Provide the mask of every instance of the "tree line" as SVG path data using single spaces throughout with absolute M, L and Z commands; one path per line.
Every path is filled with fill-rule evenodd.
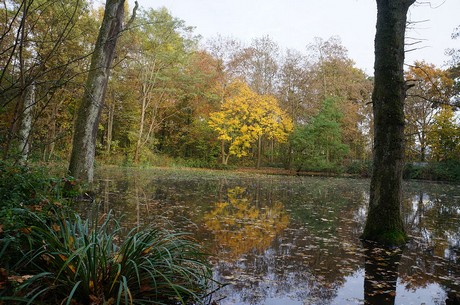
M 373 123 L 372 102 L 373 78 L 357 67 L 338 37 L 317 38 L 302 51 L 283 49 L 268 36 L 255 38 L 247 44 L 235 38 L 219 36 L 204 42 L 184 21 L 172 16 L 166 8 L 154 9 L 139 9 L 135 19 L 125 13 L 124 26 L 116 36 L 118 42 L 110 65 L 111 73 L 95 132 L 97 136 L 95 149 L 97 161 L 116 164 L 142 164 L 159 165 L 180 162 L 185 165 L 206 167 L 235 166 L 272 166 L 303 170 L 337 170 L 353 163 L 371 159 L 373 140 Z M 72 136 L 84 128 L 77 126 L 77 113 L 90 84 L 85 81 L 92 70 L 91 62 L 105 9 L 92 6 L 91 1 L 7 0 L 1 9 L 0 58 L 1 73 L 0 78 L 0 140 L 3 158 L 13 158 L 18 160 L 67 161 L 72 151 Z M 458 50 L 451 49 L 452 61 L 446 70 L 422 61 L 416 62 L 406 68 L 407 98 L 405 104 L 405 152 L 407 161 L 425 161 L 460 160 L 460 128 L 455 116 L 459 92 L 459 65 Z M 452 38 L 458 38 L 459 29 L 455 29 Z M 130 11 L 125 2 L 124 11 Z

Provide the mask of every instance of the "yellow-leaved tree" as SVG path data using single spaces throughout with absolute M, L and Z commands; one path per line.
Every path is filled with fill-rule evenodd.
M 451 106 L 443 105 L 440 111 L 434 116 L 434 123 L 430 128 L 428 134 L 427 141 L 431 148 L 432 159 L 436 161 L 458 160 L 460 155 L 460 129 L 455 120 L 455 114 Z
M 220 111 L 211 113 L 209 120 L 209 125 L 218 133 L 218 137 L 222 142 L 221 150 L 222 156 L 222 163 L 226 165 L 230 156 L 242 157 L 248 155 L 253 144 L 257 144 L 257 168 L 260 168 L 262 140 L 264 138 L 282 143 L 287 141 L 289 133 L 293 130 L 292 120 L 287 115 L 279 106 L 277 99 L 270 95 L 261 95 L 251 90 L 247 84 L 241 81 L 235 81 L 229 87 L 229 97 L 224 100 Z

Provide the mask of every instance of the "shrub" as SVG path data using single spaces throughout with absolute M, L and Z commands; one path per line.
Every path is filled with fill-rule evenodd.
M 0 161 L 0 223 L 5 227 L 14 226 L 18 227 L 22 226 L 21 221 L 13 211 L 14 208 L 28 207 L 32 209 L 46 211 L 49 204 L 58 201 L 62 203 L 67 199 L 77 196 L 80 192 L 80 187 L 75 179 L 71 177 L 59 178 L 52 178 L 49 174 L 47 168 L 32 168 L 16 164 L 12 164 L 6 161 Z
M 53 209 L 53 215 L 46 218 L 32 212 L 25 211 L 35 224 L 27 229 L 26 233 L 30 247 L 19 255 L 14 270 L 21 273 L 12 278 L 20 280 L 9 281 L 6 286 L 11 288 L 0 291 L 0 301 L 25 302 L 33 304 L 176 304 L 201 303 L 212 281 L 212 274 L 198 243 L 190 239 L 186 234 L 167 231 L 154 228 L 141 229 L 136 228 L 125 234 L 119 224 L 109 215 L 91 223 L 82 219 L 76 214 Z
M 371 161 L 359 160 L 354 160 L 352 161 L 346 165 L 345 170 L 346 173 L 359 176 L 360 177 L 370 177 L 372 172 L 372 163 Z
M 414 163 L 415 164 L 410 163 L 406 164 L 404 174 L 404 178 L 413 179 L 418 179 L 440 181 L 460 181 L 460 161 L 452 160 L 437 162 L 432 162 L 420 164 Z

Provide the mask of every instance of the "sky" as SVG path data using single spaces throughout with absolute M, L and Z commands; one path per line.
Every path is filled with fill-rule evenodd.
M 370 0 L 139 0 L 140 7 L 152 8 L 166 7 L 173 16 L 185 21 L 187 26 L 195 26 L 195 34 L 201 35 L 205 41 L 218 35 L 234 37 L 248 43 L 253 39 L 267 35 L 283 49 L 294 49 L 306 53 L 306 46 L 314 41 L 315 36 L 326 40 L 332 36 L 338 36 L 348 51 L 349 57 L 355 61 L 357 67 L 363 69 L 368 75 L 373 75 L 375 25 L 376 21 L 376 0 Z M 447 48 L 460 48 L 460 39 L 452 40 L 451 35 L 455 27 L 460 26 L 460 0 L 436 0 L 426 1 L 418 0 L 409 10 L 408 19 L 415 22 L 407 32 L 406 36 L 420 40 L 417 50 L 406 53 L 406 63 L 410 64 L 417 60 L 424 60 L 441 68 L 450 58 L 444 54 Z M 406 42 L 415 42 L 407 38 Z M 416 47 L 411 45 L 407 49 Z M 131 5 L 135 0 L 130 0 Z

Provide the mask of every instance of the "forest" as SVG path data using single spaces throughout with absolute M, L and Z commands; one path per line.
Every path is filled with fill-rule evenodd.
M 338 37 L 316 38 L 302 51 L 282 48 L 268 36 L 256 37 L 248 44 L 235 38 L 218 36 L 205 41 L 187 24 L 171 15 L 166 8 L 152 9 L 140 8 L 132 23 L 120 33 L 97 129 L 96 163 L 130 166 L 182 166 L 216 168 L 255 167 L 276 167 L 299 171 L 344 172 L 366 175 L 372 152 L 373 122 L 371 97 L 374 78 L 357 68 Z M 94 6 L 90 1 L 33 1 L 26 7 L 19 1 L 6 1 L 1 13 L 0 137 L 2 158 L 34 162 L 67 163 L 70 155 L 77 111 L 84 94 L 86 76 L 90 68 L 91 56 L 103 15 L 103 8 Z M 422 60 L 406 65 L 405 74 L 407 85 L 405 146 L 409 175 L 449 179 L 460 178 L 460 172 L 444 173 L 442 163 L 449 162 L 451 169 L 460 159 L 460 125 L 456 118 L 460 85 L 459 80 L 459 50 L 446 47 L 452 58 L 448 68 L 440 68 Z M 125 3 L 125 18 L 128 23 L 130 9 Z M 452 32 L 452 39 L 457 39 L 460 33 L 458 28 Z

